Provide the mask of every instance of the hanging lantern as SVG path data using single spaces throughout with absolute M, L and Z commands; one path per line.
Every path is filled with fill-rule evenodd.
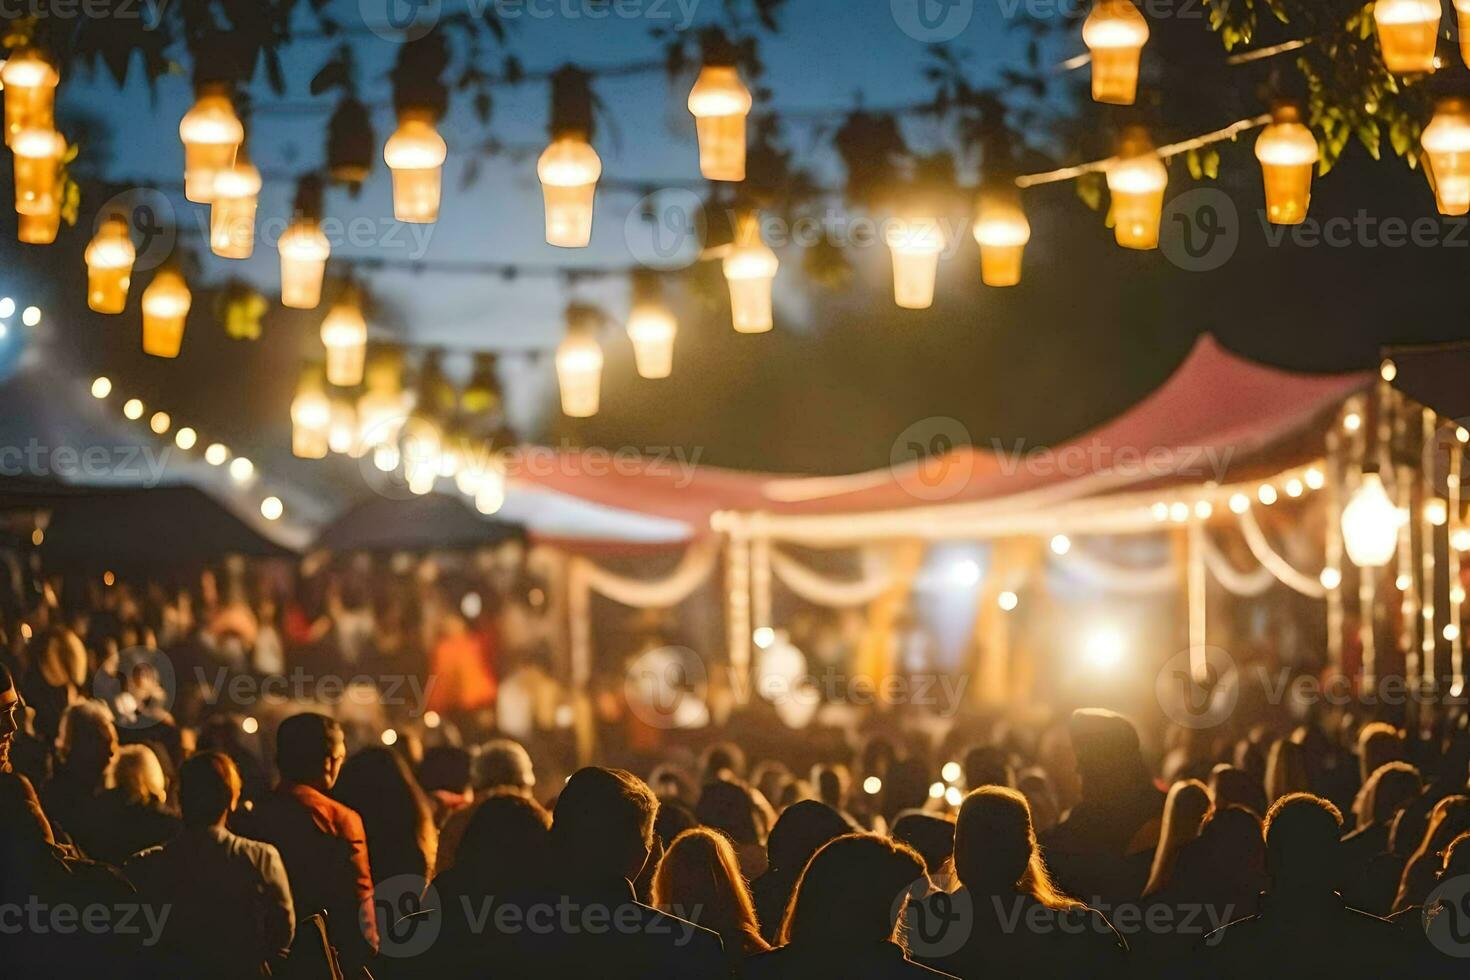
M 315 309 L 320 303 L 325 267 L 330 254 L 330 244 L 316 219 L 299 216 L 287 228 L 278 241 L 281 267 L 281 301 L 283 306 L 300 309 Z
M 363 380 L 366 353 L 367 327 L 360 303 L 360 297 L 356 288 L 349 285 L 324 318 L 321 328 L 321 339 L 326 350 L 326 376 L 329 383 L 340 387 L 355 386 Z
M 762 241 L 758 216 L 755 211 L 744 211 L 737 218 L 734 241 L 723 260 L 723 271 L 730 287 L 733 325 L 736 332 L 757 333 L 769 331 L 773 328 L 772 290 L 779 263 L 776 254 Z
M 1273 122 L 1262 131 L 1255 144 L 1255 154 L 1262 167 L 1268 220 L 1272 223 L 1286 225 L 1302 223 L 1308 211 L 1313 168 L 1319 157 L 1318 145 L 1310 130 L 1302 124 L 1298 108 L 1293 103 L 1279 103 L 1273 109 Z
M 575 306 L 568 313 L 567 335 L 556 352 L 556 366 L 563 412 L 569 417 L 582 418 L 594 416 L 599 408 L 601 375 L 603 366 L 603 354 L 595 335 L 595 323 L 590 316 L 580 313 Z
M 1390 501 L 1377 469 L 1365 469 L 1360 484 L 1342 511 L 1341 523 L 1345 546 L 1351 560 L 1360 567 L 1383 567 L 1394 556 L 1400 529 L 1408 520 L 1407 513 Z
M 344 96 L 330 118 L 327 127 L 326 166 L 328 175 L 332 180 L 352 185 L 360 185 L 370 174 L 376 157 L 378 144 L 372 127 L 370 110 L 360 101 L 350 96 Z
M 384 160 L 392 172 L 393 184 L 394 216 L 399 221 L 415 223 L 432 223 L 437 219 L 440 206 L 442 168 L 447 156 L 447 146 L 435 127 L 432 114 L 422 110 L 404 110 L 399 113 L 399 127 L 384 146 Z
M 325 390 L 322 366 L 309 364 L 303 371 L 291 407 L 292 433 L 292 452 L 297 458 L 320 459 L 327 455 L 329 448 L 329 435 L 331 420 L 331 404 Z
M 981 189 L 973 233 L 980 247 L 982 281 L 988 286 L 1012 286 L 1020 282 L 1023 255 L 1031 230 L 1014 183 L 1007 181 L 993 183 Z
M 330 418 L 328 432 L 328 447 L 332 453 L 352 455 L 355 459 L 362 455 L 357 438 L 357 413 L 353 402 L 349 396 L 344 393 L 337 393 L 330 397 Z
M 1440 0 L 1376 0 L 1373 13 L 1384 63 L 1388 71 L 1398 74 L 1434 72 L 1436 66 L 1436 41 L 1441 18 Z
M 192 297 L 183 276 L 172 266 L 163 266 L 155 275 L 149 286 L 144 290 L 141 300 L 143 319 L 143 348 L 145 353 L 155 356 L 171 358 L 178 356 Z
M 937 219 L 928 216 L 906 219 L 892 218 L 885 228 L 885 238 L 892 254 L 895 302 L 899 307 L 907 309 L 926 309 L 932 305 L 937 275 L 939 257 L 944 247 L 944 236 Z
M 17 215 L 18 240 L 23 243 L 37 245 L 48 245 L 54 242 L 59 231 L 61 218 L 59 210 L 47 215 Z
M 125 219 L 115 214 L 103 221 L 83 255 L 88 269 L 88 306 L 98 313 L 117 314 L 124 310 L 130 286 L 131 273 L 136 254 Z
M 601 174 L 601 159 L 582 133 L 569 133 L 553 141 L 542 154 L 538 162 L 538 175 L 543 188 L 547 244 L 569 248 L 586 247 L 590 240 L 593 217 L 596 183 Z
M 651 302 L 636 304 L 630 312 L 627 328 L 628 335 L 633 345 L 638 374 L 645 379 L 660 379 L 671 375 L 674 344 L 677 328 L 677 322 L 672 313 L 664 306 Z
M 1092 98 L 1097 102 L 1124 105 L 1135 103 L 1142 48 L 1150 35 L 1146 19 L 1130 0 L 1098 0 L 1084 22 L 1082 37 L 1092 56 Z
M 1463 215 L 1470 211 L 1470 105 L 1462 98 L 1450 97 L 1439 100 L 1432 120 L 1422 133 L 1421 140 L 1427 171 L 1431 176 L 1439 213 L 1446 215 Z
M 237 152 L 244 139 L 244 128 L 235 112 L 226 85 L 207 85 L 201 87 L 195 103 L 180 121 L 179 133 L 185 149 L 185 197 L 193 203 L 210 203 L 213 197 L 217 174 L 234 166 Z
M 61 202 L 60 163 L 66 148 L 65 139 L 53 129 L 25 129 L 16 134 L 12 143 L 14 154 L 15 207 L 18 214 L 44 215 L 59 213 Z
M 54 117 L 55 90 L 59 83 L 59 74 L 53 66 L 34 51 L 26 50 L 12 55 L 0 69 L 0 85 L 3 83 L 6 145 L 13 147 L 15 138 L 21 131 L 31 129 L 50 130 L 55 128 Z
M 396 350 L 380 349 L 374 351 L 365 368 L 365 390 L 358 400 L 356 408 L 358 433 L 356 442 L 362 452 L 386 445 L 395 445 L 409 407 L 401 383 L 401 357 Z
M 1167 170 L 1157 154 L 1145 128 L 1136 125 L 1125 128 L 1116 159 L 1107 171 L 1107 182 L 1110 193 L 1115 239 L 1120 246 L 1136 249 L 1152 249 L 1158 246 L 1164 194 L 1167 183 Z
M 742 82 L 734 65 L 705 64 L 688 98 L 688 108 L 696 119 L 701 172 L 705 179 L 735 182 L 744 181 L 746 169 L 746 119 L 753 105 L 751 93 Z
M 262 185 L 260 173 L 242 149 L 231 167 L 217 171 L 212 195 L 210 239 L 211 250 L 220 257 L 236 259 L 248 259 L 253 252 L 255 236 L 255 222 L 259 195 Z
M 494 353 L 476 353 L 472 376 L 461 393 L 459 401 L 461 410 L 471 416 L 480 416 L 500 412 L 503 407 L 503 395 L 498 377 L 497 358 Z

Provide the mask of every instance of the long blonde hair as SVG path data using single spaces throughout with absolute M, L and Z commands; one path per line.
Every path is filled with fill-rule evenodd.
M 721 935 L 729 952 L 734 953 L 736 942 L 746 954 L 770 948 L 761 937 L 753 901 L 739 866 L 734 847 L 724 834 L 704 827 L 696 827 L 683 832 L 674 839 L 659 862 L 652 884 L 652 904 L 663 911 L 686 918 Z
M 1185 843 L 1198 837 L 1201 828 L 1212 807 L 1208 790 L 1204 783 L 1194 778 L 1175 782 L 1170 788 L 1166 800 L 1161 830 L 1150 873 L 1143 895 L 1148 896 L 1166 887 L 1172 875 L 1179 852 Z
M 1029 896 L 1041 905 L 1054 910 L 1066 911 L 1085 908 L 1083 903 L 1066 895 L 1054 882 L 1044 861 L 1035 832 L 1029 805 L 1024 794 L 1006 787 L 985 786 L 971 792 L 963 802 L 957 818 L 955 864 L 961 882 L 967 887 L 1004 887 Z

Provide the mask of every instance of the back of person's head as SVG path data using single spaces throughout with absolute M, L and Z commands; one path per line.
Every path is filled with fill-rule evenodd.
M 900 814 L 892 826 L 891 835 L 894 839 L 911 847 L 923 858 L 928 875 L 933 878 L 948 872 L 954 849 L 955 823 L 954 818 L 917 810 L 908 810 Z
M 734 848 L 727 836 L 706 828 L 693 828 L 679 835 L 669 846 L 659 863 L 652 885 L 652 904 L 662 910 L 686 919 L 720 934 L 728 946 L 759 938 L 759 932 L 754 905 L 741 873 Z
M 1424 837 L 1418 850 L 1428 854 L 1440 853 L 1453 838 L 1466 831 L 1470 831 L 1470 796 L 1454 795 L 1439 801 L 1431 811 Z
M 819 801 L 837 810 L 843 809 L 847 804 L 847 796 L 850 784 L 850 775 L 846 765 L 815 765 L 812 772 L 812 781 Z
M 1017 791 L 1002 787 L 988 786 L 971 792 L 963 801 L 956 822 L 954 862 L 957 875 L 964 887 L 981 894 L 1002 896 L 1015 892 L 1029 895 L 1041 904 L 1054 908 L 1073 908 L 1077 903 L 1063 895 L 1052 880 L 1042 857 L 1025 797 Z
M 694 812 L 700 823 L 723 833 L 738 845 L 764 844 L 768 830 L 760 807 L 748 787 L 729 779 L 718 779 L 704 786 Z
M 678 798 L 666 798 L 661 796 L 658 813 L 655 819 L 655 832 L 660 841 L 666 844 L 672 841 L 682 833 L 699 825 L 699 821 L 692 810 Z
M 502 790 L 492 793 L 476 805 L 467 825 L 456 855 L 456 867 L 465 869 L 478 886 L 490 892 L 531 886 L 546 877 L 551 816 L 539 803 L 524 794 Z
M 1161 829 L 1145 894 L 1150 894 L 1165 887 L 1169 883 L 1180 850 L 1185 843 L 1196 838 L 1212 805 L 1206 785 L 1198 780 L 1177 780 L 1170 788 L 1166 798 Z
M 237 805 L 241 791 L 241 776 L 233 760 L 222 751 L 205 751 L 190 757 L 180 768 L 179 802 L 184 823 L 192 827 L 210 826 L 229 814 Z
M 1338 864 L 1342 817 L 1340 811 L 1329 801 L 1310 794 L 1299 793 L 1289 795 L 1275 802 L 1268 811 L 1264 826 L 1267 869 L 1271 877 L 1274 891 L 1307 892 L 1330 892 L 1340 871 Z
M 432 810 L 424 793 L 417 783 L 406 760 L 394 749 L 381 746 L 368 746 L 352 754 L 343 764 L 333 795 L 362 816 L 371 845 L 416 842 L 431 864 L 437 839 L 432 826 Z
M 87 700 L 68 705 L 61 717 L 58 738 L 58 755 L 64 764 L 94 771 L 100 776 L 111 761 L 117 749 L 118 740 L 111 711 L 101 701 Z
M 1357 748 L 1360 764 L 1360 779 L 1365 782 L 1371 774 L 1384 765 L 1393 761 L 1402 761 L 1405 757 L 1404 735 L 1392 724 L 1385 722 L 1372 722 L 1363 726 L 1358 735 Z
M 890 821 L 905 810 L 922 808 L 928 802 L 933 773 L 923 761 L 913 756 L 892 762 L 882 778 L 881 811 Z
M 770 867 L 793 874 L 799 873 L 817 850 L 829 841 L 855 830 L 834 807 L 818 801 L 802 801 L 794 804 L 782 812 L 769 834 L 767 845 Z
M 894 940 L 897 936 L 897 926 L 906 904 L 905 896 L 927 883 L 922 858 L 909 846 L 872 834 L 851 834 L 837 838 L 819 849 L 803 871 L 789 905 L 781 933 L 782 944 L 843 954 L 874 943 Z
M 731 742 L 718 742 L 707 747 L 701 755 L 700 764 L 700 775 L 702 783 L 707 783 L 722 779 L 743 779 L 746 771 L 746 758 L 742 748 Z
M 85 647 L 79 636 L 67 627 L 59 626 L 49 631 L 36 665 L 37 673 L 46 684 L 53 688 L 73 687 L 80 688 L 86 682 L 87 656 Z
M 653 842 L 653 827 L 658 807 L 657 798 L 643 781 L 626 770 L 588 767 L 573 773 L 557 799 L 553 813 L 551 840 L 566 873 L 596 879 L 614 877 L 635 879 L 646 861 Z
M 1142 756 L 1138 733 L 1132 722 L 1123 716 L 1105 709 L 1087 708 L 1074 711 L 1068 725 L 1071 744 L 1082 786 L 1083 794 L 1097 802 L 1125 802 L 1124 797 L 1149 780 Z
M 989 745 L 981 745 L 970 748 L 963 757 L 962 766 L 966 788 L 971 790 L 990 785 L 1015 788 L 1015 774 L 1009 762 L 1006 752 L 997 746 Z
M 1214 805 L 1220 807 L 1235 805 L 1243 806 L 1258 814 L 1263 814 L 1267 808 L 1264 788 L 1258 779 L 1243 769 L 1228 764 L 1219 764 L 1212 769 L 1209 783 L 1210 795 Z
M 1266 773 L 1266 797 L 1268 805 L 1283 796 L 1297 792 L 1308 792 L 1311 788 L 1305 748 L 1298 742 L 1287 738 L 1280 738 L 1273 742 L 1268 754 Z
M 1060 818 L 1060 807 L 1055 790 L 1049 777 L 1043 769 L 1035 767 L 1021 771 L 1017 777 L 1017 788 L 1026 798 L 1032 813 L 1033 826 L 1038 833 L 1044 833 L 1056 825 Z
M 119 790 L 129 803 L 151 805 L 161 805 L 167 801 L 167 782 L 160 760 L 150 747 L 140 744 L 132 744 L 120 748 L 112 766 L 109 777 L 109 784 Z
M 1441 881 L 1448 881 L 1452 879 L 1470 875 L 1470 832 L 1465 832 L 1454 838 L 1444 850 L 1443 866 L 1439 876 Z
M 530 755 L 521 744 L 511 739 L 500 738 L 491 740 L 481 746 L 474 761 L 474 786 L 477 791 L 486 792 L 501 790 L 528 793 L 534 789 L 535 783 L 534 769 Z
M 1389 762 L 1375 770 L 1364 785 L 1362 814 L 1371 824 L 1388 824 L 1404 805 L 1421 793 L 1422 785 L 1418 769 L 1406 762 Z
M 313 712 L 303 712 L 285 718 L 278 727 L 276 737 L 276 764 L 282 779 L 289 782 L 313 785 L 324 782 L 328 789 L 335 782 L 342 760 L 345 756 L 345 745 L 341 725 L 327 715 Z
M 461 794 L 468 792 L 472 786 L 471 775 L 471 757 L 469 752 L 461 746 L 437 745 L 426 749 L 418 768 L 419 783 L 426 792 L 442 792 Z
M 1199 839 L 1204 852 L 1216 867 L 1227 869 L 1232 873 L 1264 871 L 1265 849 L 1262 818 L 1248 808 L 1236 804 L 1221 808 L 1217 807 L 1206 816 L 1200 828 Z

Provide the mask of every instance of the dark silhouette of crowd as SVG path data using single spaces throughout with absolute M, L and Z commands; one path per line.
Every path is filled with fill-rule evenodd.
M 105 703 L 72 697 L 48 728 L 0 666 L 0 973 L 19 978 L 83 977 L 479 980 L 494 977 L 863 980 L 1014 977 L 1463 978 L 1470 951 L 1470 737 L 1464 714 L 1445 710 L 1412 723 L 1305 724 L 1283 733 L 1258 725 L 1240 739 L 1174 732 L 1154 765 L 1133 721 L 1105 710 L 1077 710 L 1062 729 L 1033 737 L 997 728 L 985 742 L 944 746 L 955 761 L 937 767 L 918 743 L 881 733 L 810 771 L 770 759 L 751 767 L 738 745 L 714 743 L 700 757 L 672 752 L 646 780 L 622 768 L 584 767 L 546 788 L 525 748 L 502 737 L 477 745 L 356 744 L 339 720 L 302 705 L 269 731 L 270 759 L 257 759 L 217 732 L 182 730 L 175 751 L 130 732 L 126 745 Z

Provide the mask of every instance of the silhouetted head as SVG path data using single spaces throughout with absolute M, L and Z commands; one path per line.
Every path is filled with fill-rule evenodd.
M 770 867 L 788 872 L 799 873 L 817 850 L 831 840 L 853 831 L 853 827 L 838 811 L 824 803 L 813 801 L 800 801 L 784 810 L 772 829 L 767 844 Z
M 1374 771 L 1363 788 L 1361 813 L 1367 823 L 1378 824 L 1388 824 L 1401 809 L 1421 792 L 1422 786 L 1419 772 L 1417 768 L 1405 762 L 1389 762 Z
M 61 717 L 58 739 L 58 753 L 60 760 L 65 767 L 81 776 L 100 782 L 118 750 L 118 738 L 110 710 L 101 701 L 83 701 L 68 706 Z
M 1199 833 L 1200 845 L 1205 853 L 1216 865 L 1238 872 L 1248 871 L 1254 873 L 1264 872 L 1265 865 L 1262 819 L 1248 808 L 1236 805 L 1215 809 L 1205 817 Z
M 1069 735 L 1081 782 L 1083 798 L 1097 801 L 1122 802 L 1125 797 L 1150 781 L 1142 756 L 1138 733 L 1132 722 L 1117 713 L 1103 709 L 1090 708 L 1074 710 L 1069 723 Z
M 746 786 L 728 779 L 720 779 L 705 785 L 694 812 L 700 823 L 722 832 L 738 845 L 764 844 L 768 830 L 764 815 L 751 792 Z
M 474 763 L 474 786 L 479 793 L 503 790 L 525 793 L 530 793 L 535 787 L 535 776 L 531 758 L 525 748 L 518 742 L 508 739 L 495 739 L 486 743 L 480 748 Z
M 1210 795 L 1215 806 L 1220 807 L 1236 805 L 1243 806 L 1258 814 L 1263 814 L 1267 809 L 1264 788 L 1260 780 L 1244 769 L 1229 765 L 1221 764 L 1215 766 L 1210 775 Z
M 284 719 L 278 727 L 276 739 L 276 764 L 283 781 L 310 786 L 324 792 L 329 791 L 335 784 L 346 756 L 345 743 L 342 727 L 333 719 L 321 713 L 303 712 Z
M 555 804 L 551 833 L 552 844 L 567 874 L 595 881 L 616 878 L 636 879 L 647 860 L 653 841 L 653 826 L 659 803 L 647 784 L 625 770 L 589 767 L 572 774 Z
M 652 886 L 652 904 L 662 910 L 686 919 L 720 934 L 728 947 L 740 948 L 746 943 L 759 940 L 759 929 L 752 899 L 740 870 L 735 850 L 729 839 L 722 834 L 706 828 L 693 828 L 682 833 L 672 842 L 660 861 Z
M 928 873 L 932 878 L 947 872 L 954 850 L 955 822 L 953 818 L 910 809 L 899 815 L 891 829 L 891 837 L 912 847 L 923 859 Z
M 850 834 L 833 840 L 818 850 L 806 867 L 793 894 L 782 929 L 782 942 L 808 949 L 828 950 L 842 953 L 896 938 L 898 923 L 914 885 L 927 882 L 921 857 L 906 845 L 872 834 Z
M 1005 751 L 994 745 L 983 745 L 971 748 L 965 754 L 962 764 L 966 788 L 971 790 L 990 785 L 1015 788 L 1015 774 L 1010 765 Z
M 179 800 L 184 824 L 193 827 L 207 827 L 221 822 L 237 807 L 242 785 L 240 773 L 232 759 L 221 751 L 206 751 L 193 756 L 184 762 L 180 770 Z
M 1305 893 L 1331 893 L 1340 871 L 1338 864 L 1342 817 L 1340 811 L 1329 801 L 1310 794 L 1299 793 L 1286 796 L 1274 803 L 1268 812 L 1264 826 L 1267 871 L 1272 880 L 1274 892 Z
M 818 765 L 813 767 L 812 780 L 818 799 L 830 807 L 839 810 L 846 806 L 846 799 L 849 791 L 851 778 L 847 766 L 840 765 Z
M 467 825 L 456 855 L 456 868 L 464 870 L 477 886 L 492 894 L 498 889 L 525 887 L 545 878 L 548 862 L 550 814 L 534 800 L 522 794 L 499 790 L 477 804 Z
M 1310 788 L 1306 751 L 1301 743 L 1285 738 L 1274 741 L 1268 753 L 1265 784 L 1267 805 L 1292 792 L 1307 792 Z
M 1405 757 L 1404 735 L 1394 726 L 1385 722 L 1373 722 L 1364 726 L 1359 732 L 1357 741 L 1360 769 L 1360 779 L 1364 782 L 1380 767 L 1392 761 L 1402 761 Z
M 720 742 L 707 747 L 702 755 L 700 763 L 701 782 L 708 783 L 724 778 L 744 779 L 746 767 L 746 756 L 739 746 L 729 742 Z
M 459 746 L 437 745 L 426 749 L 423 759 L 418 768 L 419 783 L 428 792 L 467 793 L 471 788 L 471 756 L 467 750 Z

